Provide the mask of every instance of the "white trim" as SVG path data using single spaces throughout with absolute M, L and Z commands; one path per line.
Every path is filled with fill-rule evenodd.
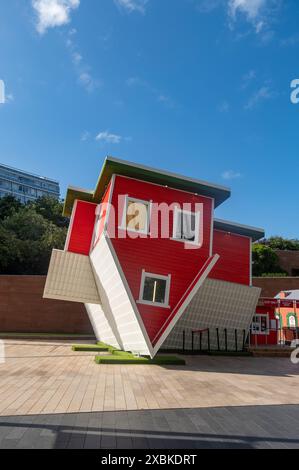
M 175 325 L 181 317 L 189 304 L 198 291 L 201 286 L 208 276 L 215 265 L 218 261 L 220 257 L 218 254 L 215 254 L 203 273 L 202 275 L 185 300 L 174 317 L 170 322 L 161 336 L 158 340 L 156 344 L 153 349 L 153 355 L 155 355 L 158 351 L 172 330 Z
M 253 264 L 252 251 L 252 238 L 250 238 L 250 285 L 252 288 L 252 278 L 253 280 L 252 274 L 253 266 L 252 262 Z
M 111 210 L 112 200 L 115 184 L 115 179 L 116 175 L 114 174 L 113 173 L 111 180 L 110 192 L 108 200 L 108 210 L 106 216 L 106 221 L 105 221 L 103 233 L 105 233 L 107 230 L 109 223 L 110 214 Z
M 123 230 L 129 232 L 137 233 L 145 235 L 150 235 L 150 225 L 151 211 L 151 207 L 152 201 L 139 199 L 128 195 L 125 195 L 125 202 L 123 211 L 121 224 L 118 227 L 119 230 Z M 146 228 L 143 230 L 138 230 L 126 227 L 126 223 L 128 206 L 128 204 L 131 200 L 135 203 L 139 203 L 144 205 L 147 206 L 147 213 Z
M 269 313 L 262 314 L 260 313 L 255 313 L 253 316 L 252 322 L 250 327 L 250 331 L 252 335 L 261 335 L 266 336 L 270 334 L 269 329 Z M 259 331 L 254 331 L 253 328 L 253 324 L 257 322 L 254 322 L 254 318 L 256 317 L 262 318 L 266 318 L 267 322 L 267 324 L 266 331 L 261 331 L 261 321 L 258 322 L 259 324 L 260 328 Z
M 104 236 L 111 253 L 117 269 L 122 281 L 127 294 L 131 302 L 132 307 L 135 313 L 136 318 L 139 326 L 143 334 L 144 338 L 146 344 L 151 358 L 155 357 L 154 356 L 154 352 L 153 347 L 147 332 L 133 296 L 122 268 L 116 253 L 112 242 L 109 237 L 107 233 L 105 233 Z
M 213 198 L 212 202 L 211 211 L 211 229 L 210 236 L 210 256 L 214 255 L 213 254 L 213 250 L 214 232 L 214 217 L 215 205 L 215 201 Z
M 171 238 L 170 239 L 174 241 L 182 242 L 188 244 L 196 246 L 200 246 L 200 233 L 199 233 L 201 228 L 200 225 L 202 217 L 201 216 L 201 211 L 190 211 L 182 209 L 181 208 L 176 206 L 174 209 L 173 224 L 173 233 Z M 178 221 L 179 214 L 187 214 L 192 216 L 193 214 L 195 217 L 195 228 L 194 235 L 195 239 L 194 241 L 190 241 L 187 239 L 177 238 L 176 235 L 176 229 Z M 183 231 L 183 226 L 182 229 Z
M 70 222 L 67 234 L 67 237 L 65 242 L 64 251 L 68 251 L 69 244 L 73 227 L 74 219 L 77 206 L 78 199 L 77 198 L 74 202 L 73 206 L 72 211 Z
M 146 272 L 143 268 L 142 273 L 140 286 L 139 297 L 137 303 L 142 304 L 158 307 L 165 308 L 170 308 L 169 303 L 170 288 L 171 280 L 171 276 L 170 274 L 166 276 L 153 273 Z M 163 303 L 147 301 L 143 299 L 145 281 L 146 277 L 150 278 L 154 278 L 164 280 L 166 281 L 166 283 L 165 298 Z

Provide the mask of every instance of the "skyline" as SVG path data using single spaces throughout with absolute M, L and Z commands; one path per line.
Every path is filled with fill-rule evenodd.
M 89 0 L 14 0 L 0 7 L 0 38 L 2 46 L 0 77 L 5 83 L 6 103 L 0 105 L 0 163 L 52 178 L 60 182 L 62 198 L 68 185 L 94 189 L 104 158 L 108 155 L 228 187 L 232 190 L 230 204 L 222 204 L 216 212 L 216 217 L 264 228 L 267 236 L 280 235 L 290 238 L 299 238 L 298 206 L 295 191 L 299 166 L 296 150 L 299 106 L 291 102 L 291 82 L 299 78 L 299 33 L 298 29 L 299 5 L 293 0 L 214 0 L 166 0 L 162 3 L 155 0 L 103 0 L 96 4 Z

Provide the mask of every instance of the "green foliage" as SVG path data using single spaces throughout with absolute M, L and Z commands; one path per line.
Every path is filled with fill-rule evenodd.
M 265 273 L 284 273 L 284 270 L 281 269 L 279 265 L 279 260 L 277 255 L 273 249 L 269 246 L 264 244 L 258 243 L 253 245 L 252 255 L 253 265 L 253 276 L 261 276 Z
M 126 354 L 122 355 L 110 355 L 96 356 L 94 361 L 98 364 L 104 364 L 117 365 L 115 364 L 122 365 L 120 364 L 127 365 L 184 365 L 186 364 L 184 359 L 173 356 L 156 356 L 152 359 L 145 357 L 137 357 L 130 354 Z
M 62 203 L 58 200 L 54 198 L 47 196 L 38 199 L 34 202 L 30 204 L 37 214 L 39 214 L 49 221 L 55 225 L 59 227 L 68 227 L 69 219 L 62 216 L 62 211 L 63 207 Z
M 15 199 L 11 196 L 0 199 L 0 274 L 24 274 L 41 275 L 47 273 L 51 253 L 53 248 L 62 249 L 64 245 L 67 231 L 67 221 L 60 215 L 62 212 L 62 203 L 54 199 L 46 197 L 40 199 L 33 203 L 22 205 Z
M 275 277 L 276 278 L 283 277 L 287 277 L 288 275 L 288 273 L 284 272 L 277 272 L 275 273 L 264 273 L 260 276 L 263 277 L 267 277 L 271 278 Z
M 16 199 L 12 196 L 5 196 L 7 197 L 0 198 L 0 222 L 6 218 L 12 215 L 16 212 L 21 208 L 21 203 Z
M 273 249 L 274 250 L 284 250 L 299 251 L 299 240 L 297 239 L 286 239 L 282 237 L 276 236 L 274 236 L 267 239 L 262 240 L 261 244 L 265 245 Z

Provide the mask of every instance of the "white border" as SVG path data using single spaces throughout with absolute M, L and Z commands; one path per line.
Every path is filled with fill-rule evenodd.
M 152 306 L 164 308 L 170 308 L 169 303 L 170 288 L 171 280 L 171 276 L 170 274 L 166 276 L 147 272 L 143 268 L 142 272 L 141 281 L 140 287 L 139 298 L 136 303 Z M 143 299 L 144 289 L 145 279 L 146 277 L 159 279 L 164 280 L 166 281 L 166 285 L 165 298 L 164 303 L 147 301 Z
M 195 246 L 200 246 L 200 228 L 201 216 L 201 211 L 197 211 L 197 212 L 185 210 L 178 207 L 175 207 L 174 211 L 173 226 L 173 231 L 172 235 L 171 240 L 181 242 Z M 176 237 L 176 228 L 178 220 L 179 213 L 185 213 L 191 215 L 195 215 L 195 239 L 194 241 L 190 241 L 186 239 L 181 239 Z
M 250 330 L 252 335 L 258 335 L 267 336 L 270 334 L 269 329 L 269 313 L 262 314 L 258 313 L 255 313 L 253 316 L 253 320 L 255 317 L 259 317 L 261 319 L 262 317 L 266 317 L 267 321 L 267 328 L 266 332 L 264 332 L 260 330 L 258 332 L 252 330 L 253 323 L 257 323 L 252 320 L 251 327 L 250 325 Z M 261 322 L 259 322 L 260 326 L 261 328 Z
M 78 200 L 77 198 L 74 202 L 72 212 L 69 226 L 67 234 L 67 237 L 65 242 L 64 251 L 68 251 L 69 244 L 73 227 L 73 226 L 75 215 L 76 210 L 77 206 Z
M 139 199 L 128 195 L 125 195 L 125 201 L 122 218 L 121 225 L 117 226 L 119 230 L 123 230 L 129 232 L 137 233 L 145 235 L 150 235 L 150 225 L 151 211 L 151 207 L 152 201 Z M 147 217 L 146 226 L 145 230 L 138 230 L 126 227 L 126 223 L 128 206 L 128 204 L 131 200 L 135 203 L 139 203 L 147 206 Z

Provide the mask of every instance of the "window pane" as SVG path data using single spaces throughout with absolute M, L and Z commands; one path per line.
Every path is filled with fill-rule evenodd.
M 126 227 L 132 230 L 147 232 L 148 226 L 148 205 L 145 203 L 137 202 L 133 200 L 129 200 L 128 202 L 126 220 Z
M 160 303 L 164 304 L 165 302 L 166 290 L 167 281 L 163 279 L 159 279 L 148 277 L 145 278 L 145 279 L 143 295 L 143 300 L 151 302 Z
M 176 219 L 175 236 L 175 238 L 194 242 L 195 240 L 196 218 L 196 214 L 182 211 L 178 211 Z
M 195 241 L 195 223 L 196 219 L 195 214 L 183 213 L 183 238 L 189 241 Z

